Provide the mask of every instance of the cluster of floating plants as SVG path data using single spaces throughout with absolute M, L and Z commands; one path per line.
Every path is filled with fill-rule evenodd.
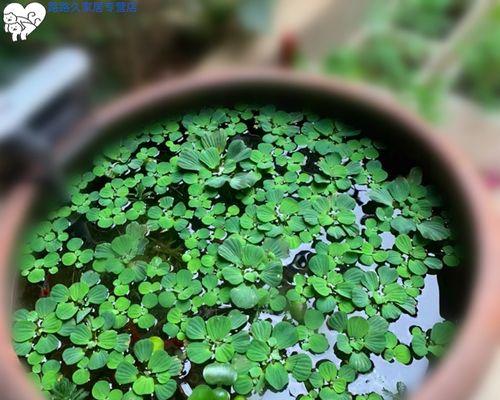
M 442 321 L 430 328 L 412 327 L 405 342 L 390 328 L 404 314 L 415 315 L 427 275 L 459 264 L 448 222 L 433 188 L 423 186 L 421 172 L 413 168 L 407 176 L 390 176 L 379 159 L 383 148 L 346 125 L 308 113 L 280 111 L 273 107 L 245 107 L 208 109 L 157 123 L 103 151 L 90 170 L 78 176 L 70 186 L 70 201 L 30 232 L 21 264 L 23 305 L 13 316 L 13 345 L 30 370 L 32 378 L 49 399 L 95 399 L 99 400 L 170 399 L 212 400 L 274 398 L 373 400 L 396 397 L 401 393 L 353 393 L 349 386 L 373 370 L 375 355 L 391 363 L 409 364 L 415 359 L 439 357 L 453 334 L 453 324 Z

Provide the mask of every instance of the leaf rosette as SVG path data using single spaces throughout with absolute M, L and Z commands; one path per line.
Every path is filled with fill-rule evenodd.
M 365 320 L 363 317 L 355 316 L 348 318 L 346 314 L 342 312 L 335 312 L 327 322 L 329 327 L 339 332 L 335 346 L 337 350 L 349 357 L 348 363 L 352 368 L 361 373 L 365 373 L 371 370 L 373 366 L 372 362 L 369 357 L 370 352 L 377 354 L 382 353 L 386 347 L 386 335 L 388 328 L 388 323 L 381 316 L 375 316 Z
M 250 188 L 260 179 L 260 173 L 253 171 L 247 171 L 241 170 L 241 162 L 249 158 L 251 149 L 246 146 L 242 140 L 235 139 L 228 142 L 227 135 L 223 132 L 219 131 L 206 134 L 201 137 L 198 143 L 191 142 L 194 146 L 186 146 L 180 153 L 177 162 L 177 166 L 184 182 L 191 184 L 195 183 L 218 189 L 227 183 L 232 189 L 239 190 Z
M 351 397 L 347 391 L 347 385 L 355 380 L 358 372 L 349 365 L 342 365 L 338 368 L 332 361 L 320 361 L 316 368 L 311 374 L 308 381 L 312 387 L 312 389 L 309 393 L 310 398 L 318 398 L 322 400 L 328 400 L 334 398 L 345 398 L 350 399 Z
M 225 363 L 230 362 L 236 353 L 242 354 L 246 352 L 250 342 L 250 337 L 248 332 L 239 328 L 246 323 L 246 318 L 241 318 L 242 314 L 236 313 L 231 316 L 215 316 L 211 317 L 206 321 L 200 317 L 194 317 L 189 319 L 186 324 L 185 330 L 185 334 L 189 342 L 186 348 L 186 352 L 189 359 L 196 364 L 202 364 L 211 359 L 221 363 Z
M 175 393 L 177 389 L 177 384 L 174 378 L 180 374 L 182 367 L 181 361 L 176 357 L 172 357 L 163 349 L 155 350 L 152 340 L 144 339 L 135 343 L 133 350 L 133 361 L 129 360 L 123 361 L 117 366 L 115 373 L 115 380 L 120 386 L 130 387 L 133 393 L 137 396 L 149 396 L 153 395 L 160 400 L 166 400 L 172 397 Z
M 220 275 L 224 280 L 232 285 L 239 285 L 245 282 L 256 283 L 273 287 L 277 286 L 281 283 L 283 276 L 283 269 L 281 258 L 287 257 L 288 249 L 285 243 L 281 241 L 273 239 L 266 240 L 261 247 L 252 244 L 246 243 L 239 237 L 234 236 L 227 239 L 218 247 L 218 253 L 229 265 L 222 264 Z
M 289 356 L 285 354 L 284 350 L 294 346 L 299 340 L 297 328 L 288 322 L 280 322 L 273 327 L 269 321 L 263 320 L 258 320 L 253 323 L 251 329 L 252 340 L 246 352 L 246 356 L 251 362 L 251 368 L 247 369 L 247 374 L 243 374 L 244 369 L 238 368 L 240 374 L 235 385 L 236 390 L 240 392 L 244 392 L 244 387 L 251 381 L 257 385 L 257 391 L 263 390 L 265 383 L 266 383 L 276 390 L 281 390 L 289 383 L 289 372 L 299 381 L 305 381 L 311 372 L 312 362 L 308 355 L 299 353 Z

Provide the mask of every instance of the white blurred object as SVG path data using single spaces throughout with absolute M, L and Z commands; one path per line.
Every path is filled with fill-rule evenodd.
M 48 56 L 13 83 L 8 87 L 0 91 L 0 142 L 22 131 L 51 104 L 70 90 L 87 76 L 90 70 L 90 60 L 86 53 L 78 49 L 70 48 L 56 51 Z

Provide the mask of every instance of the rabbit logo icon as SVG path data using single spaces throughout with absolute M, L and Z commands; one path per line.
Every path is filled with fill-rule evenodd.
M 46 15 L 46 9 L 42 4 L 35 2 L 29 4 L 25 7 L 18 3 L 10 3 L 5 8 L 3 18 L 5 26 L 5 32 L 10 33 L 14 42 L 18 41 L 19 38 L 24 41 L 41 23 L 44 19 Z

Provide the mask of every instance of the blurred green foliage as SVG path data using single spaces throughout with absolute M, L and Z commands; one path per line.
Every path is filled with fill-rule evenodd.
M 357 47 L 346 47 L 332 53 L 325 61 L 325 72 L 379 83 L 397 89 L 405 89 L 410 81 L 415 80 L 418 67 L 428 52 L 424 42 L 419 37 L 407 35 L 395 35 L 389 31 L 384 31 L 370 36 Z
M 439 105 L 445 95 L 457 92 L 488 108 L 500 106 L 500 13 L 500 5 L 490 8 L 481 19 L 477 21 L 472 33 L 459 43 L 451 62 L 422 74 L 427 62 L 451 36 L 452 32 L 459 27 L 473 3 L 472 0 L 406 0 L 395 3 L 374 4 L 377 8 L 376 12 L 369 13 L 361 40 L 335 48 L 324 61 L 321 69 L 326 73 L 364 81 L 388 88 L 414 107 L 424 116 L 432 120 L 440 119 L 441 111 Z
M 260 28 L 259 22 L 269 21 L 273 0 L 260 0 L 256 2 L 252 0 L 139 0 L 137 13 L 124 14 L 114 13 L 48 13 L 46 19 L 27 41 L 20 43 L 12 43 L 8 34 L 0 34 L 0 84 L 8 82 L 21 68 L 50 50 L 65 45 L 77 45 L 87 49 L 92 56 L 96 65 L 96 86 L 101 97 L 114 93 L 173 72 L 186 70 L 223 40 L 243 38 Z M 27 4 L 31 0 L 20 0 L 20 3 Z
M 477 27 L 470 40 L 463 44 L 461 49 L 462 63 L 462 73 L 458 83 L 458 90 L 464 93 L 481 104 L 488 108 L 493 108 L 500 107 L 500 5 L 495 7 L 481 23 Z
M 452 30 L 457 21 L 463 14 L 471 0 L 404 0 L 397 9 L 395 18 L 398 25 L 405 28 L 426 36 L 437 38 L 441 38 Z

